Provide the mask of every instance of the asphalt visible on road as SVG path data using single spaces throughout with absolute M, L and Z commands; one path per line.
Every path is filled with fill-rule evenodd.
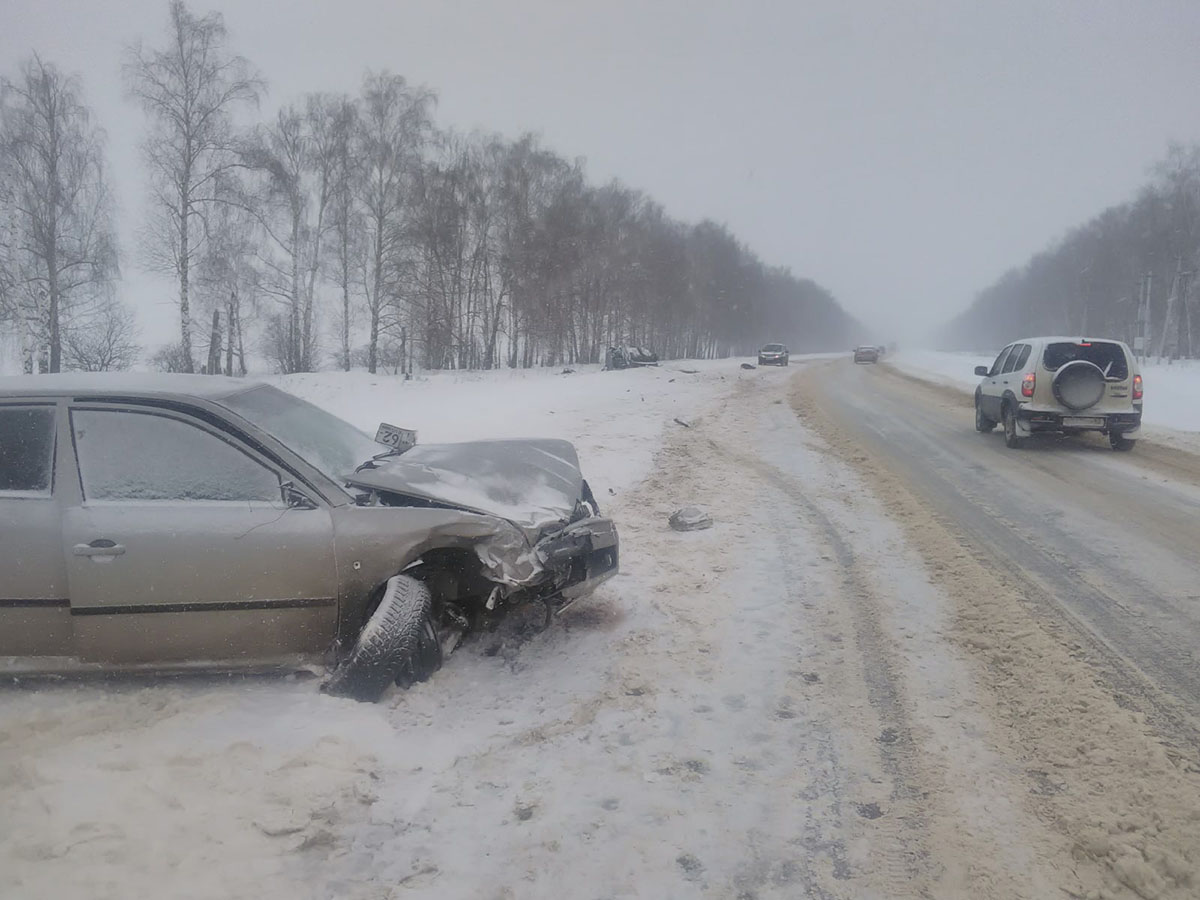
M 971 397 L 948 388 L 923 384 L 883 366 L 857 366 L 842 361 L 828 366 L 819 402 L 869 452 L 885 460 L 952 530 L 963 536 L 991 567 L 1029 583 L 1048 617 L 1060 617 L 1077 630 L 1115 691 L 1137 697 L 1172 739 L 1193 744 L 1200 733 L 1200 487 L 1183 455 L 1143 442 L 1130 453 L 1115 453 L 1100 436 L 1035 438 L 1016 450 L 1006 448 L 1000 431 L 981 435 L 974 430 Z

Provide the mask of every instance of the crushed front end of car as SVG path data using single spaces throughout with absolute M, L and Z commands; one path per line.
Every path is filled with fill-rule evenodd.
M 563 440 L 498 440 L 451 444 L 419 445 L 402 454 L 373 461 L 348 478 L 351 487 L 368 492 L 362 502 L 393 507 L 435 508 L 462 512 L 462 540 L 452 543 L 454 520 L 441 525 L 437 545 L 411 564 L 412 570 L 435 586 L 450 619 L 464 625 L 501 607 L 539 600 L 552 611 L 588 594 L 619 571 L 619 537 L 614 521 L 603 516 L 582 474 L 574 445 Z

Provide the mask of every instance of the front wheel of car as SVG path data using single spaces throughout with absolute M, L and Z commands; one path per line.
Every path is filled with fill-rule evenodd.
M 1110 445 L 1114 451 L 1118 451 L 1127 452 L 1132 450 L 1136 443 L 1136 439 L 1127 438 L 1123 435 L 1116 433 L 1109 434 Z
M 399 575 L 387 580 L 377 607 L 360 631 L 352 651 L 337 668 L 324 686 L 325 692 L 367 702 L 377 701 L 391 683 L 396 683 L 406 687 L 429 678 L 442 664 L 441 650 L 433 620 L 432 594 L 424 583 L 408 576 Z
M 1003 423 L 1005 442 L 1006 446 L 1010 449 L 1019 449 L 1023 444 L 1023 440 L 1017 433 L 1016 418 L 1014 408 L 1010 405 L 1005 405 L 1003 412 Z
M 977 397 L 975 403 L 975 427 L 977 431 L 981 433 L 990 433 L 996 427 L 997 423 L 986 416 L 983 412 L 979 398 Z

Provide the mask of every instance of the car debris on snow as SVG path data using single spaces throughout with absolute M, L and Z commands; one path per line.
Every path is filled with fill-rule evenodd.
M 686 506 L 673 513 L 669 518 L 669 523 L 671 528 L 677 531 L 690 531 L 706 529 L 712 527 L 713 523 L 712 517 L 703 509 L 697 506 Z
M 757 368 L 757 366 L 753 364 L 743 362 L 741 365 L 741 368 L 747 370 L 753 370 Z

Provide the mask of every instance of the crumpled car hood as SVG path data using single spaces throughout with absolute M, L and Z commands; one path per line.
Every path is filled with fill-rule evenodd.
M 575 447 L 566 440 L 537 439 L 533 440 L 500 440 L 414 446 L 402 455 L 379 460 L 375 467 L 347 476 L 348 483 L 373 490 L 397 493 L 502 518 L 533 532 L 548 524 L 569 521 L 582 492 L 582 476 Z

